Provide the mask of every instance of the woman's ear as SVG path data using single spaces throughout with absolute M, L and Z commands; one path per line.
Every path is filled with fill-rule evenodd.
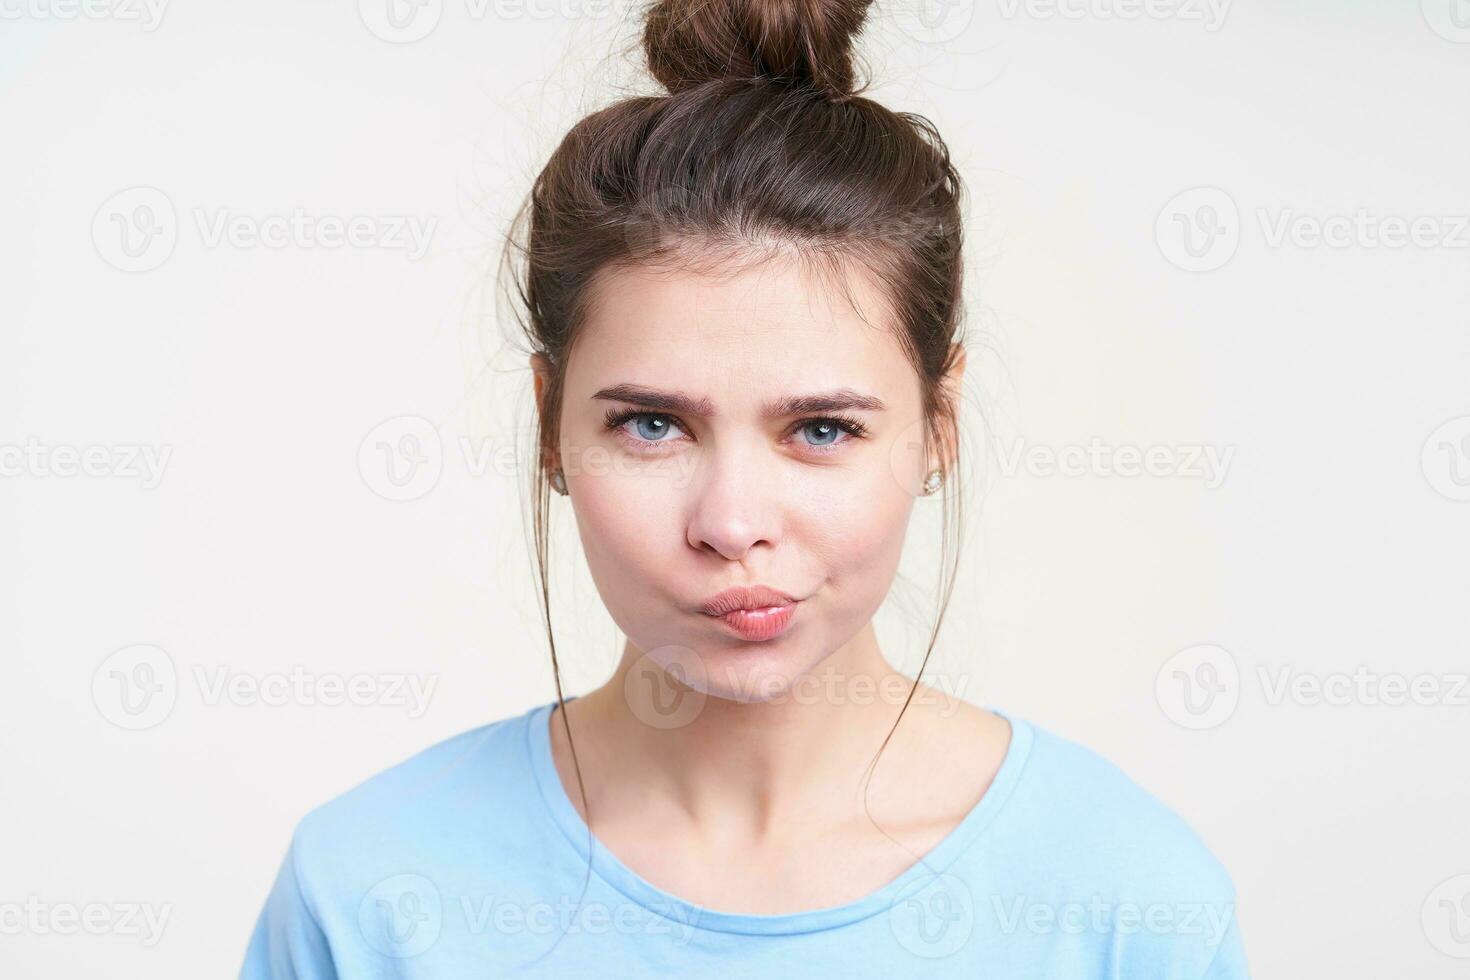
M 946 415 L 942 437 L 942 444 L 938 449 L 941 457 L 935 461 L 934 466 L 942 469 L 947 479 L 955 463 L 955 458 L 959 437 L 958 425 L 962 406 L 962 380 L 966 358 L 966 349 L 957 341 L 952 347 L 950 357 L 951 363 L 940 381 L 946 406 Z
M 538 352 L 531 355 L 529 360 L 533 373 L 534 394 L 538 415 L 544 416 L 544 392 L 549 378 L 550 368 L 550 362 L 545 355 Z
M 549 386 L 551 374 L 551 361 L 542 353 L 533 353 L 530 358 L 530 363 L 533 373 L 533 383 L 537 414 L 541 425 L 544 426 L 546 418 L 545 403 L 545 394 Z M 547 470 L 554 470 L 560 465 L 560 461 L 554 455 L 546 462 Z
M 946 373 L 942 382 L 946 388 L 950 390 L 953 397 L 958 404 L 961 390 L 961 382 L 966 360 L 966 350 L 963 345 L 957 342 L 952 347 L 952 365 Z

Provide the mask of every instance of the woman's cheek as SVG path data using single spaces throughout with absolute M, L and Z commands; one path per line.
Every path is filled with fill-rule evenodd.
M 665 591 L 658 579 L 660 569 L 668 569 L 684 545 L 678 508 L 670 501 L 659 498 L 662 491 L 637 476 L 613 475 L 583 476 L 582 493 L 573 490 L 573 507 L 582 544 L 591 574 L 604 601 L 615 614 L 639 612 L 642 604 Z
M 821 554 L 833 580 L 842 584 L 842 592 L 855 602 L 854 615 L 875 611 L 886 596 L 902 555 L 913 500 L 892 482 L 880 475 L 871 479 L 851 481 L 840 499 L 821 501 L 825 518 L 810 520 L 812 548 Z

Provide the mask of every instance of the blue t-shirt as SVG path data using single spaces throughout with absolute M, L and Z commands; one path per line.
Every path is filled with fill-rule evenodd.
M 566 794 L 551 758 L 548 703 L 444 740 L 313 810 L 300 821 L 247 948 L 243 980 L 539 976 L 562 980 L 651 977 L 750 978 L 984 978 L 1234 980 L 1247 977 L 1231 882 L 1223 868 L 1183 821 L 1100 756 L 1010 715 L 1011 743 L 991 787 L 957 827 L 910 869 L 877 891 L 848 904 L 779 915 L 732 914 L 694 905 L 650 884 L 595 841 L 588 871 L 588 828 Z

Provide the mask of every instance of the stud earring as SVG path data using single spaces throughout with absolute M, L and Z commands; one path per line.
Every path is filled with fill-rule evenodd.
M 939 490 L 943 482 L 944 475 L 941 469 L 935 469 L 929 472 L 922 486 L 922 495 L 931 495 Z
M 562 469 L 555 469 L 550 476 L 550 483 L 553 489 L 558 493 L 565 496 L 569 493 Z

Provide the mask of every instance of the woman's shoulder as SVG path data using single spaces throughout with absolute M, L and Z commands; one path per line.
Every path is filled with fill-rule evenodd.
M 1078 882 L 1089 879 L 1100 890 L 1132 892 L 1142 895 L 1190 895 L 1213 902 L 1233 902 L 1234 888 L 1227 870 L 1191 824 L 1178 812 L 1140 784 L 1111 759 L 1082 744 L 1029 721 L 1008 716 L 1013 728 L 1013 743 L 1026 757 L 1018 763 L 1014 789 L 1006 810 L 1011 824 L 1031 827 L 1053 861 L 1072 870 Z
M 251 939 L 242 976 L 276 976 L 288 960 L 294 976 L 339 976 L 344 966 L 367 972 L 378 968 L 377 955 L 402 956 L 438 935 L 438 927 L 414 930 L 454 896 L 485 897 L 529 874 L 529 855 L 537 852 L 545 822 L 536 819 L 538 789 L 531 774 L 527 746 L 528 724 L 546 705 L 461 732 L 424 748 L 311 809 L 298 820 Z M 407 910 L 409 928 L 400 935 L 393 910 Z
M 304 872 L 390 864 L 411 854 L 420 863 L 431 861 L 436 853 L 449 854 L 466 840 L 485 839 L 486 832 L 510 834 L 527 819 L 526 797 L 537 792 L 530 770 L 526 743 L 529 721 L 547 706 L 543 705 L 460 732 L 422 749 L 307 811 L 298 821 L 291 840 L 292 858 Z

